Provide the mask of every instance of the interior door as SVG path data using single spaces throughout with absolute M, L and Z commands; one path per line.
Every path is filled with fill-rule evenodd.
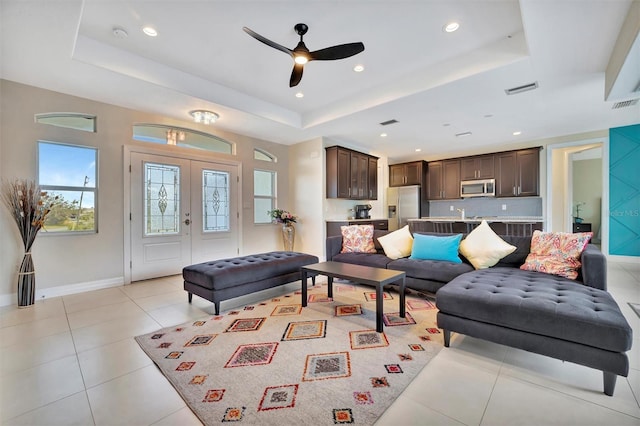
M 237 255 L 239 251 L 238 166 L 148 154 L 131 152 L 131 277 L 132 281 L 179 274 L 184 266 Z

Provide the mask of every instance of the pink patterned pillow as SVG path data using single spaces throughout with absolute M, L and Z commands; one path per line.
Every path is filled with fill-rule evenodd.
M 531 248 L 525 262 L 519 269 L 525 270 L 542 272 L 557 275 L 575 280 L 578 276 L 578 269 L 581 267 L 580 258 L 582 252 L 592 237 L 593 232 L 576 233 L 548 232 L 534 231 L 531 242 Z
M 341 253 L 376 253 L 373 237 L 373 225 L 352 225 L 348 226 L 341 226 L 342 240 L 342 248 Z

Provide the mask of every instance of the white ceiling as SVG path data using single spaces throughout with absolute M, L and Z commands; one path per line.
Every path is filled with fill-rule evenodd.
M 604 100 L 604 73 L 632 0 L 464 0 L 344 0 L 226 1 L 154 0 L 0 0 L 1 27 L 0 78 L 187 121 L 191 109 L 211 109 L 222 116 L 214 127 L 283 144 L 292 144 L 322 136 L 343 144 L 389 157 L 391 162 L 423 158 L 428 160 L 519 145 L 526 141 L 640 123 L 640 105 L 612 110 L 613 100 Z M 288 88 L 292 58 L 253 39 L 242 30 L 243 25 L 280 44 L 293 49 L 299 39 L 293 28 L 300 21 L 310 27 L 303 40 L 311 51 L 338 44 L 360 41 L 366 46 L 363 53 L 340 61 L 318 61 L 307 64 L 300 85 Z M 539 89 L 508 97 L 503 90 L 537 81 Z M 441 28 L 450 21 L 459 21 L 461 28 L 448 35 Z M 160 34 L 153 39 L 143 34 L 140 28 L 151 24 Z M 112 34 L 115 27 L 125 29 L 129 37 L 119 39 Z M 364 64 L 365 72 L 355 73 L 352 69 L 355 64 Z M 378 123 L 392 119 L 399 123 L 384 127 Z M 306 95 L 301 100 L 293 96 L 298 90 Z M 455 137 L 461 132 L 473 132 L 469 137 Z

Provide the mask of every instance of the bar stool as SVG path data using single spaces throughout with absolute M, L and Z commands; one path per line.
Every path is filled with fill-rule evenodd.
M 433 225 L 434 232 L 439 233 L 453 233 L 453 222 L 449 221 L 450 222 L 444 221 L 435 221 L 437 222 L 433 222 L 432 221 Z
M 506 235 L 511 236 L 531 236 L 533 233 L 533 223 L 510 223 L 505 223 L 506 227 Z

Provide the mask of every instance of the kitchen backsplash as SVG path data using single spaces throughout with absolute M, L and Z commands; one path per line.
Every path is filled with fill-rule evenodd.
M 461 216 L 457 209 L 464 209 L 466 218 L 477 216 L 509 216 L 511 217 L 528 216 L 543 217 L 542 197 L 503 198 L 480 197 L 455 200 L 429 201 L 429 216 L 433 217 L 454 216 Z M 453 211 L 450 210 L 453 205 Z

